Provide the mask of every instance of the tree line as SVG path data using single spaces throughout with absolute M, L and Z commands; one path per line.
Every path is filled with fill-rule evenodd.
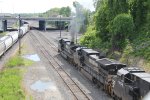
M 56 16 L 61 15 L 65 17 L 69 17 L 71 14 L 71 9 L 68 5 L 67 7 L 55 8 L 53 8 L 43 13 L 39 14 L 40 17 L 58 17 Z
M 147 41 L 150 41 L 150 0 L 94 0 L 94 5 L 96 9 L 96 10 L 92 16 L 93 20 L 93 22 L 89 24 L 86 33 L 81 37 L 80 42 L 83 45 L 97 49 L 101 49 L 106 51 L 109 55 L 117 51 L 121 53 L 121 55 L 129 44 L 132 48 L 135 55 L 142 56 L 143 56 L 144 53 L 146 59 L 150 59 L 150 47 L 145 47 L 138 50 L 135 50 L 137 46 L 142 44 Z

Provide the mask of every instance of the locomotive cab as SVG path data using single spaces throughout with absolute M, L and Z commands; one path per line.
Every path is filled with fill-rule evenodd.
M 59 40 L 58 49 L 58 53 L 59 51 L 62 56 L 63 57 L 67 60 L 74 65 L 75 65 L 74 60 L 74 56 L 73 55 L 75 51 L 75 48 L 79 47 L 78 46 L 69 40 L 67 39 L 61 39 Z
M 114 94 L 114 98 L 117 99 L 119 98 L 123 100 L 141 100 L 143 96 L 144 97 L 150 90 L 150 74 L 149 74 L 142 70 L 138 68 L 132 67 L 128 68 L 123 68 L 118 71 L 117 75 L 118 77 L 113 81 L 115 81 L 114 84 L 113 90 Z
M 71 42 L 67 39 L 61 39 L 57 42 L 59 42 L 58 45 L 58 52 L 60 52 L 64 50 L 64 47 L 66 42 Z

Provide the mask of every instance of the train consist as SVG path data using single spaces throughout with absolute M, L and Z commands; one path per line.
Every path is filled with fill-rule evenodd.
M 0 39 L 0 57 L 14 44 L 17 40 L 23 36 L 28 32 L 30 28 L 29 29 L 29 24 L 25 23 L 27 24 L 25 24 L 19 28 L 21 29 L 17 31 L 15 31 L 9 32 L 9 33 L 1 38 Z
M 62 56 L 75 66 L 79 70 L 84 74 L 91 80 L 92 80 L 94 84 L 96 84 L 101 87 L 103 87 L 103 90 L 111 96 L 115 100 L 139 100 L 143 99 L 144 96 L 147 95 L 150 90 L 150 74 L 149 74 L 142 70 L 136 67 L 128 67 L 124 64 L 119 62 L 105 57 L 105 56 L 102 52 L 98 52 L 92 49 L 82 46 L 74 44 L 74 43 L 67 39 L 60 39 L 58 45 L 58 51 L 61 55 Z

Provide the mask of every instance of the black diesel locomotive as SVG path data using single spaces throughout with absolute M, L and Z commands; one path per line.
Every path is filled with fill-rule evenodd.
M 150 90 L 150 74 L 149 74 L 142 70 L 136 67 L 128 67 L 124 64 L 119 62 L 105 57 L 105 56 L 102 52 L 98 52 L 92 49 L 82 46 L 75 44 L 69 40 L 67 39 L 60 39 L 58 45 L 58 52 L 66 59 L 75 66 L 79 70 L 83 73 L 87 75 L 89 79 L 93 81 L 93 83 L 98 85 L 99 86 L 103 87 L 104 92 L 105 91 L 115 99 L 113 100 L 141 100 Z

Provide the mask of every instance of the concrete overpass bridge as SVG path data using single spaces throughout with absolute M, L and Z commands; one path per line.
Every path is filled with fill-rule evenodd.
M 3 16 L 5 17 L 1 16 L 0 15 L 0 20 L 2 20 L 2 27 L 3 31 L 6 31 L 7 29 L 7 21 L 10 20 L 19 20 L 20 26 L 23 20 L 24 22 L 24 20 L 27 21 L 39 21 L 39 29 L 42 30 L 46 30 L 46 21 L 55 21 L 66 22 L 70 22 L 72 19 L 72 17 L 60 17 L 62 16 L 58 17 L 50 17 L 46 18 L 42 17 L 19 17 L 21 18 L 17 17 L 9 17 Z

